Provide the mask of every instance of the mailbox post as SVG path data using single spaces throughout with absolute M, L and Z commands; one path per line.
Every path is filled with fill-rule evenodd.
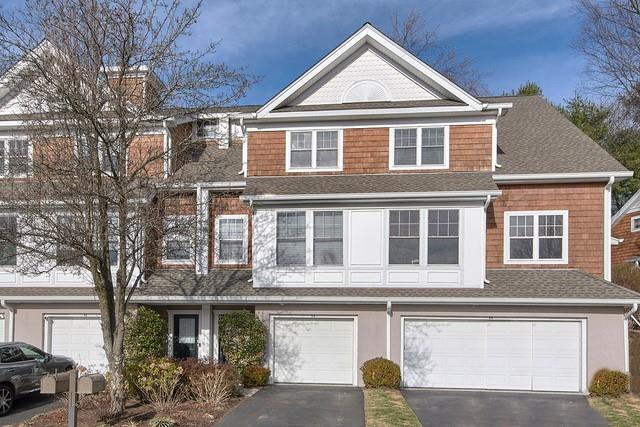
M 103 375 L 99 374 L 94 374 L 88 375 L 78 378 L 77 370 L 74 369 L 60 374 L 47 375 L 41 378 L 41 393 L 46 394 L 56 394 L 66 392 L 68 395 L 68 427 L 77 427 L 77 394 L 94 394 L 105 390 L 105 379 Z

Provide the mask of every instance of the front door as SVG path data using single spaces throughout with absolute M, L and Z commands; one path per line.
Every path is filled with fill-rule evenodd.
M 174 319 L 173 344 L 173 357 L 178 359 L 191 358 L 198 358 L 198 332 L 199 328 L 198 323 L 198 314 L 175 314 Z

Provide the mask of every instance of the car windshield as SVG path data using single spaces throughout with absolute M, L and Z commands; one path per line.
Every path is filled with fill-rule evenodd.
M 24 356 L 26 360 L 31 360 L 40 359 L 44 358 L 44 353 L 38 349 L 32 346 L 28 345 L 20 345 L 18 346 Z
M 13 363 L 23 361 L 25 360 L 23 355 L 21 351 L 17 347 L 13 346 L 7 346 L 3 347 L 0 347 L 0 363 Z

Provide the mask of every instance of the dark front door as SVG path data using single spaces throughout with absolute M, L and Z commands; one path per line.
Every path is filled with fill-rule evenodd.
M 198 314 L 174 314 L 173 349 L 173 356 L 180 359 L 193 357 L 194 358 L 198 358 L 198 333 L 199 329 L 198 322 Z

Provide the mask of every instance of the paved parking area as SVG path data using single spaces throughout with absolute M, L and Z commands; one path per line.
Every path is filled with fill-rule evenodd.
M 608 425 L 602 416 L 590 406 L 584 396 L 576 395 L 498 392 L 405 389 L 402 393 L 424 427 L 437 426 L 493 427 L 504 426 L 516 427 L 565 426 L 596 427 L 604 427 Z
M 36 415 L 56 409 L 62 405 L 62 401 L 54 396 L 48 395 L 43 395 L 38 392 L 22 397 L 16 400 L 13 408 L 9 414 L 3 417 L 0 417 L 0 426 L 17 425 L 32 418 Z
M 277 385 L 264 388 L 242 403 L 231 412 L 224 416 L 215 426 L 220 427 L 254 426 L 263 427 L 276 427 L 301 426 L 312 427 L 316 426 L 349 427 L 359 427 L 364 426 L 364 401 L 362 389 L 353 387 L 317 386 L 297 385 Z

